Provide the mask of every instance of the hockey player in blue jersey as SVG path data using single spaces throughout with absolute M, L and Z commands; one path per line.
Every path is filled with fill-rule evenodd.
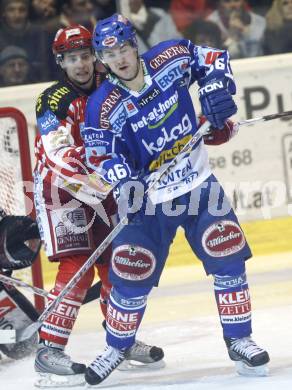
M 113 286 L 107 312 L 107 348 L 87 368 L 85 376 L 87 382 L 92 385 L 100 383 L 124 360 L 127 349 L 133 344 L 146 307 L 147 298 L 153 286 L 157 285 L 178 226 L 184 227 L 186 237 L 193 251 L 202 262 L 207 274 L 213 274 L 216 301 L 225 341 L 230 358 L 236 362 L 239 374 L 265 375 L 269 354 L 252 340 L 250 295 L 245 272 L 245 261 L 251 257 L 251 252 L 237 219 L 221 187 L 211 172 L 204 143 L 201 138 L 191 150 L 180 155 L 176 165 L 166 178 L 159 180 L 155 188 L 144 197 L 142 205 L 114 241 L 110 277 Z M 120 15 L 115 15 L 97 23 L 93 37 L 93 43 L 97 56 L 109 70 L 109 78 L 88 99 L 85 125 L 82 135 L 85 145 L 88 164 L 110 184 L 120 196 L 118 205 L 122 204 L 130 185 L 133 189 L 130 204 L 138 196 L 166 165 L 170 162 L 197 131 L 198 121 L 188 88 L 196 81 L 199 86 L 199 94 L 202 112 L 214 128 L 224 130 L 229 117 L 236 113 L 237 109 L 232 97 L 236 91 L 227 51 L 198 46 L 184 39 L 161 42 L 139 57 L 135 33 L 132 24 Z

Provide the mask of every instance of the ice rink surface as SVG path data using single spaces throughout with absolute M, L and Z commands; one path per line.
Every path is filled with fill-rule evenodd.
M 155 390 L 222 390 L 276 390 L 287 390 L 292 388 L 292 338 L 291 334 L 292 314 L 292 253 L 257 257 L 248 262 L 247 268 L 253 308 L 253 337 L 258 344 L 266 348 L 271 356 L 269 377 L 253 378 L 240 377 L 235 373 L 234 364 L 229 360 L 223 340 L 213 293 L 212 278 L 205 276 L 201 266 L 173 267 L 165 270 L 160 287 L 153 291 L 149 299 L 145 318 L 139 332 L 139 339 L 163 347 L 165 352 L 165 367 L 158 370 L 142 369 L 130 372 L 116 370 L 109 378 L 96 388 L 108 389 Z M 72 335 L 67 352 L 77 361 L 89 363 L 104 349 L 104 333 L 101 326 L 102 319 L 100 315 L 97 302 L 92 302 L 82 308 L 75 331 Z M 16 362 L 3 357 L 0 361 L 0 390 L 32 390 L 35 378 L 33 367 L 33 357 Z M 87 387 L 74 387 L 78 390 Z

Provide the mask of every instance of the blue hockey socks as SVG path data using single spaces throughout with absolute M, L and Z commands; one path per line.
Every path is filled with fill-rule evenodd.
M 226 338 L 242 338 L 250 335 L 252 331 L 251 326 L 251 307 L 249 290 L 246 278 L 244 262 L 237 262 L 226 268 L 214 275 L 214 283 L 215 295 L 219 314 L 224 336 Z
M 118 349 L 129 348 L 135 343 L 135 336 L 145 311 L 148 295 L 152 288 L 118 287 L 113 287 L 111 292 L 107 310 L 106 325 L 107 337 L 106 339 L 108 344 Z

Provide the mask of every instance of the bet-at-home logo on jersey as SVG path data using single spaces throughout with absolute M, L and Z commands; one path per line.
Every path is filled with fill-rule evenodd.
M 146 117 L 144 114 L 139 121 L 135 123 L 131 123 L 131 126 L 134 132 L 136 132 L 140 129 L 146 126 L 150 129 L 154 129 L 162 125 L 178 107 L 178 92 L 176 91 L 171 97 L 162 103 L 160 102 L 157 107 L 154 107 L 153 110 L 148 113 Z

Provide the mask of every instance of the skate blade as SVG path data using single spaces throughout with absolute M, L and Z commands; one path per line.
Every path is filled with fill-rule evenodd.
M 261 365 L 262 366 L 251 367 L 244 363 L 245 362 L 237 361 L 235 364 L 237 373 L 242 376 L 255 377 L 261 377 L 268 376 L 269 372 L 269 368 L 268 368 L 267 364 Z
M 35 387 L 40 388 L 69 388 L 76 387 L 82 385 L 83 385 L 87 382 L 85 382 L 84 374 L 68 375 L 59 375 L 48 373 L 38 373 L 38 378 L 34 384 Z
M 132 360 L 125 360 L 116 368 L 120 371 L 137 371 L 156 370 L 164 368 L 166 365 L 163 359 L 161 360 L 156 362 L 148 363 L 144 363 Z

